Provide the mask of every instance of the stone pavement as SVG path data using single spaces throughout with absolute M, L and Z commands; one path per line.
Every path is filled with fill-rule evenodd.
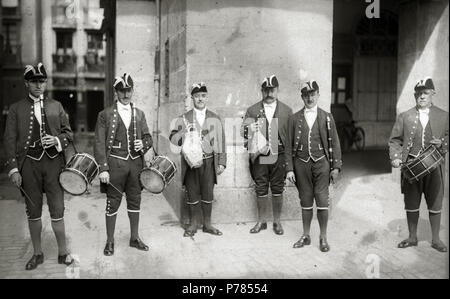
M 65 267 L 56 263 L 57 249 L 46 206 L 43 215 L 43 248 L 46 262 L 33 271 L 25 271 L 24 267 L 32 252 L 23 204 L 15 200 L 0 200 L 0 278 L 261 278 L 449 278 L 449 253 L 439 253 L 430 247 L 430 232 L 425 205 L 422 206 L 419 228 L 419 246 L 415 248 L 397 249 L 396 244 L 407 236 L 407 230 L 402 199 L 399 193 L 399 187 L 390 173 L 370 173 L 354 167 L 352 171 L 347 171 L 343 179 L 343 196 L 333 207 L 332 217 L 329 223 L 329 241 L 331 248 L 330 253 L 321 253 L 318 248 L 318 221 L 313 219 L 312 244 L 302 249 L 293 249 L 292 245 L 298 239 L 301 232 L 301 220 L 284 221 L 285 235 L 279 236 L 274 234 L 269 223 L 269 229 L 254 236 L 248 232 L 254 223 L 215 224 L 225 234 L 219 237 L 198 232 L 194 238 L 185 238 L 174 213 L 163 197 L 144 192 L 141 217 L 141 237 L 150 247 L 150 252 L 141 252 L 128 246 L 129 228 L 124 201 L 119 212 L 116 230 L 115 255 L 111 257 L 102 256 L 105 239 L 104 211 L 105 205 L 104 195 L 98 193 L 98 186 L 94 185 L 91 194 L 78 197 L 66 196 L 66 224 L 71 252 L 77 259 L 76 265 Z M 445 198 L 441 236 L 448 245 L 448 198 Z M 4 198 L 18 198 L 16 189 L 7 186 L 7 180 L 1 180 L 0 193 Z

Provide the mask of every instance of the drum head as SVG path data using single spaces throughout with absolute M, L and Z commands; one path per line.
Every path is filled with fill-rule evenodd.
M 64 170 L 60 175 L 59 180 L 62 187 L 65 191 L 73 195 L 82 195 L 87 189 L 87 185 L 86 181 L 82 175 L 78 173 L 70 171 L 70 169 L 66 170 Z
M 164 181 L 160 174 L 151 169 L 145 169 L 141 172 L 140 176 L 140 180 L 144 188 L 149 191 L 153 193 L 157 194 L 161 193 L 164 189 L 165 185 Z

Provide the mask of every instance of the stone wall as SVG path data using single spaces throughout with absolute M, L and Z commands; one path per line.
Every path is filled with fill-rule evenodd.
M 321 97 L 320 106 L 328 111 L 330 107 L 333 3 L 327 0 L 319 1 L 257 1 L 253 0 L 239 1 L 208 1 L 204 0 L 192 1 L 180 1 L 170 0 L 162 1 L 161 26 L 162 31 L 161 68 L 161 104 L 159 108 L 159 152 L 172 157 L 179 166 L 180 156 L 170 150 L 167 141 L 169 122 L 192 105 L 188 97 L 190 84 L 203 80 L 208 85 L 209 99 L 208 107 L 221 115 L 225 122 L 227 141 L 228 166 L 215 189 L 216 202 L 213 211 L 213 220 L 219 222 L 248 221 L 257 219 L 253 188 L 248 169 L 248 156 L 243 147 L 243 141 L 238 132 L 242 117 L 247 107 L 260 100 L 260 84 L 265 76 L 276 74 L 280 83 L 279 99 L 291 106 L 296 112 L 302 105 L 299 95 L 300 77 L 316 79 L 321 87 Z M 283 218 L 299 218 L 299 208 L 297 192 L 294 187 L 289 187 Z M 179 173 L 174 181 L 165 192 L 165 196 L 175 209 L 178 210 L 177 201 L 183 198 Z M 167 44 L 169 52 L 165 51 Z M 166 81 L 168 77 L 168 89 Z

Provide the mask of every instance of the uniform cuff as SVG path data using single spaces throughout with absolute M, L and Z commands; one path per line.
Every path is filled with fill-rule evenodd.
M 18 168 L 15 168 L 11 169 L 8 173 L 8 177 L 9 177 L 13 176 L 11 175 L 17 172 L 19 172 Z
M 59 153 L 60 151 L 61 153 L 62 149 L 61 143 L 58 137 L 56 137 L 57 141 L 57 143 L 56 148 Z

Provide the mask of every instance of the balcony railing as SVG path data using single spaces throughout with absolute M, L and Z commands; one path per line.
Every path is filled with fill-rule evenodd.
M 76 72 L 76 65 L 77 59 L 76 55 L 70 54 L 54 54 L 52 55 L 53 61 L 53 70 L 56 72 L 74 74 L 75 76 Z
M 70 7 L 66 6 L 52 6 L 52 26 L 55 28 L 76 28 L 77 22 L 77 18 L 74 12 Z
M 89 52 L 84 56 L 85 66 L 85 70 L 86 72 L 95 73 L 105 73 L 105 56 L 101 55 L 100 55 L 96 52 Z

